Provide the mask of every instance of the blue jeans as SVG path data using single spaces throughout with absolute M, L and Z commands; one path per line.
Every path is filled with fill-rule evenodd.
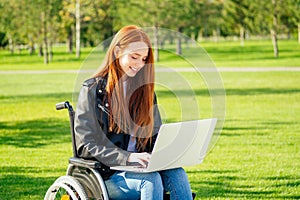
M 120 199 L 124 200 L 128 199 L 132 200 L 136 199 L 147 200 L 163 200 L 163 192 L 170 192 L 171 200 L 192 200 L 192 196 L 190 186 L 185 172 L 181 167 L 176 169 L 164 170 L 165 171 L 147 173 L 125 172 L 119 171 L 115 173 L 107 180 L 105 182 L 110 199 L 115 200 Z
M 161 171 L 159 172 L 161 176 L 163 182 L 163 186 L 165 191 L 170 193 L 170 199 L 173 200 L 191 200 L 193 199 L 191 190 L 189 182 L 186 173 L 183 168 L 175 168 L 177 169 L 172 169 Z

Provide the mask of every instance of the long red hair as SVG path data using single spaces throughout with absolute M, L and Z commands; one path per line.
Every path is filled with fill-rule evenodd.
M 101 68 L 94 76 L 107 77 L 107 84 L 106 88 L 108 100 L 110 104 L 109 130 L 118 133 L 123 132 L 129 134 L 133 134 L 137 139 L 137 150 L 144 150 L 152 135 L 154 121 L 153 116 L 154 86 L 154 59 L 152 47 L 150 40 L 146 33 L 138 27 L 133 25 L 122 27 L 114 37 L 109 47 L 105 58 Z M 127 80 L 127 88 L 126 95 L 124 98 L 123 83 L 122 77 L 124 73 L 119 63 L 119 60 L 115 54 L 114 51 L 117 46 L 122 49 L 127 47 L 132 42 L 144 42 L 148 47 L 148 55 L 145 62 L 145 66 L 133 77 Z

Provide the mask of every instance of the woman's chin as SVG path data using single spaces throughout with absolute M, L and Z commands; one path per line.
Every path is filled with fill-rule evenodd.
M 129 69 L 126 73 L 127 76 L 133 78 L 131 77 L 135 77 L 138 72 L 139 71 L 135 71 L 130 69 L 130 71 Z

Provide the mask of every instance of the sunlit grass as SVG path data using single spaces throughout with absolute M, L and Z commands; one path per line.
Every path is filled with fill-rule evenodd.
M 300 177 L 299 173 L 300 163 L 300 134 L 300 72 L 222 72 L 221 76 L 226 90 L 226 119 L 222 133 L 217 143 L 201 165 L 186 167 L 193 191 L 197 193 L 198 199 L 300 199 Z M 0 199 L 42 199 L 46 191 L 56 178 L 65 174 L 68 158 L 72 155 L 71 138 L 68 125 L 68 116 L 66 111 L 55 111 L 55 103 L 68 100 L 75 104 L 73 96 L 78 91 L 77 84 L 78 78 L 76 73 L 56 73 L 46 74 L 0 74 Z M 260 67 L 299 66 L 300 60 L 300 45 L 295 41 L 279 41 L 280 58 L 273 58 L 272 45 L 270 41 L 246 41 L 245 46 L 241 47 L 239 42 L 224 42 L 216 43 L 208 42 L 199 43 L 205 50 L 191 47 L 183 49 L 183 57 L 176 56 L 174 46 L 170 45 L 161 51 L 158 67 L 186 67 L 190 66 L 184 59 L 197 60 L 199 53 L 207 51 L 209 55 L 200 54 L 200 58 L 213 58 L 206 61 L 219 67 Z M 74 54 L 65 53 L 65 49 L 61 47 L 55 50 L 54 61 L 48 65 L 43 65 L 43 59 L 36 55 L 28 56 L 26 50 L 13 56 L 7 51 L 0 51 L 0 70 L 61 70 L 96 69 L 100 63 L 104 54 L 91 48 L 83 48 L 81 59 L 76 59 Z M 180 121 L 182 111 L 173 89 L 185 97 L 187 93 L 178 87 L 169 89 L 162 83 L 173 81 L 168 73 L 157 74 L 157 80 L 156 91 L 165 122 Z M 195 92 L 201 118 L 211 117 L 211 100 L 205 83 L 197 73 L 180 72 L 180 77 L 189 81 L 190 87 Z
M 296 199 L 300 197 L 299 188 L 300 148 L 299 126 L 300 114 L 300 74 L 296 72 L 270 72 L 256 73 L 229 72 L 221 73 L 226 91 L 226 119 L 222 133 L 217 143 L 201 165 L 186 167 L 193 191 L 197 193 L 198 199 Z M 64 175 L 67 167 L 68 159 L 72 154 L 67 112 L 54 110 L 55 103 L 72 98 L 73 86 L 77 74 L 42 74 L 23 75 L 17 74 L 15 75 L 0 75 L 2 81 L 0 89 L 1 94 L 0 99 L 0 167 L 1 171 L 0 182 L 0 199 L 42 199 L 47 189 L 57 177 Z M 162 87 L 157 87 L 158 101 L 168 114 L 168 121 L 177 121 L 180 117 L 173 104 L 175 96 Z M 209 111 L 204 108 L 210 103 L 203 84 L 194 84 L 193 89 L 197 91 L 197 98 L 205 117 Z M 184 76 L 194 82 L 199 81 L 195 73 L 184 73 Z
M 274 58 L 273 46 L 271 40 L 261 40 L 259 41 L 246 41 L 243 47 L 238 41 L 234 42 L 220 42 L 213 45 L 209 42 L 207 43 L 205 42 L 201 44 L 209 54 L 218 67 L 271 67 L 278 66 L 282 67 L 291 66 L 299 66 L 300 50 L 300 44 L 295 40 L 278 40 L 279 58 Z
M 256 41 L 246 41 L 243 47 L 238 41 L 200 42 L 196 45 L 182 43 L 182 55 L 178 56 L 175 49 L 175 44 L 169 45 L 165 45 L 163 49 L 160 49 L 159 59 L 158 65 L 172 67 L 189 67 L 190 65 L 184 61 L 186 59 L 195 61 L 201 63 L 204 57 L 208 61 L 213 62 L 210 64 L 219 67 L 292 67 L 299 66 L 300 60 L 300 44 L 295 40 L 279 40 L 279 57 L 274 59 L 272 42 L 268 40 L 260 40 Z M 16 52 L 12 56 L 8 50 L 0 50 L 0 70 L 62 70 L 71 69 L 76 70 L 84 68 L 87 69 L 91 68 L 96 69 L 101 63 L 105 53 L 100 46 L 93 48 L 82 48 L 80 58 L 76 58 L 75 53 L 71 54 L 66 52 L 65 47 L 55 47 L 54 50 L 53 61 L 47 65 L 43 64 L 43 57 L 40 57 L 36 54 L 29 56 L 27 50 L 23 50 L 20 52 Z

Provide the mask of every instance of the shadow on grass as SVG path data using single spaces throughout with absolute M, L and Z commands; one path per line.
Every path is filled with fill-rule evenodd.
M 263 95 L 284 94 L 289 94 L 300 93 L 300 89 L 298 88 L 282 88 L 278 89 L 272 88 L 245 88 L 241 89 L 237 88 L 231 88 L 229 89 L 225 89 L 226 94 L 227 96 L 236 95 L 240 96 L 253 95 Z M 182 90 L 177 90 L 179 89 L 171 91 L 163 90 L 157 90 L 157 94 L 158 98 L 170 97 L 174 97 L 174 94 L 177 94 L 181 96 L 191 96 L 192 92 L 192 91 Z M 197 96 L 205 96 L 209 95 L 209 91 L 206 89 L 196 89 L 194 90 L 193 91 Z M 210 90 L 211 94 L 223 94 L 224 91 L 216 90 Z
M 32 167 L 22 167 L 8 166 L 6 167 L 0 167 L 1 174 L 0 179 L 0 200 L 11 199 L 43 199 L 44 196 L 47 190 L 53 183 L 58 177 L 41 177 L 37 175 L 41 173 L 41 169 Z M 52 169 L 47 171 L 43 170 L 43 172 L 50 173 L 56 173 L 56 169 Z M 62 175 L 64 175 L 64 171 L 62 171 Z
M 45 58 L 42 56 L 38 56 L 38 54 L 36 53 L 32 55 L 29 55 L 27 51 L 21 51 L 21 53 L 10 54 L 8 51 L 2 53 L 2 56 L 5 56 L 10 61 L 4 60 L 5 65 L 6 64 L 21 64 L 19 63 L 26 64 L 39 64 L 43 65 L 44 63 L 43 59 Z M 89 54 L 90 52 L 91 51 L 87 49 L 83 49 L 82 53 L 81 51 L 81 56 L 80 58 L 76 58 L 76 55 L 65 52 L 59 51 L 54 51 L 53 56 L 53 62 L 58 62 L 74 61 L 80 63 L 84 61 Z
M 234 89 L 226 89 L 226 95 L 237 95 L 241 96 L 246 95 L 264 95 L 281 94 L 289 94 L 300 93 L 300 89 L 298 88 L 250 88 L 236 89 L 232 88 Z
M 299 189 L 300 183 L 300 176 L 298 175 L 299 176 L 295 175 L 297 176 L 274 176 L 264 177 L 265 180 L 270 181 L 278 181 L 282 183 L 277 183 L 272 186 L 275 187 L 298 187 Z M 299 194 L 298 198 L 300 198 L 300 191 Z
M 52 93 L 36 94 L 32 94 L 24 95 L 26 94 L 16 95 L 1 95 L 0 93 L 0 100 L 10 100 L 9 104 L 10 103 L 13 103 L 10 101 L 30 101 L 36 103 L 35 100 L 40 100 L 49 101 L 49 99 L 56 99 L 56 103 L 61 102 L 66 100 L 70 101 L 72 100 L 72 96 L 74 95 L 78 96 L 78 93 L 74 93 L 68 92 L 70 93 L 65 92 L 67 93 Z M 54 107 L 55 109 L 55 104 L 51 105 L 48 105 Z
M 227 119 L 223 128 L 222 129 L 222 136 L 237 137 L 238 137 L 245 134 L 249 134 L 248 130 L 249 131 L 252 129 L 251 134 L 253 136 L 257 135 L 258 136 L 263 135 L 261 136 L 266 136 L 267 131 L 269 135 L 273 130 L 278 130 L 287 128 L 288 130 L 288 127 L 297 125 L 300 123 L 296 120 L 292 121 L 282 121 L 276 120 L 272 121 L 267 119 L 264 120 L 266 121 L 258 120 L 250 120 L 252 121 L 246 120 L 236 120 L 238 119 L 233 120 Z
M 223 95 L 225 91 L 226 96 L 236 95 L 240 96 L 253 95 L 264 95 L 283 94 L 287 94 L 287 95 L 296 93 L 300 93 L 300 88 L 232 88 L 221 90 L 213 89 L 209 90 L 206 88 L 204 89 L 183 90 L 179 89 L 166 90 L 164 89 L 156 89 L 156 92 L 158 99 L 169 98 L 171 97 L 174 98 L 176 94 L 183 97 L 188 97 L 195 93 L 195 95 L 200 97 L 204 96 L 208 96 L 211 94 L 216 95 L 220 94 Z M 0 100 L 16 100 L 14 101 L 22 100 L 22 101 L 30 99 L 31 101 L 44 99 L 45 100 L 53 99 L 57 99 L 57 102 L 66 101 L 64 100 L 72 101 L 73 96 L 78 96 L 78 93 L 74 93 L 68 92 L 70 93 L 53 93 L 22 95 L 0 95 Z
M 0 132 L 3 134 L 0 134 L 0 145 L 12 145 L 17 147 L 34 148 L 41 147 L 45 145 L 69 142 L 71 142 L 71 137 L 69 127 L 69 122 L 51 118 L 48 119 L 43 119 L 26 121 L 16 122 L 0 122 Z
M 236 171 L 226 170 L 215 170 L 193 171 L 188 171 L 189 176 L 196 176 L 201 178 L 192 178 L 190 182 L 193 190 L 197 193 L 197 199 L 216 199 L 220 198 L 239 199 L 299 199 L 300 195 L 294 194 L 289 195 L 288 191 L 284 193 L 278 191 L 278 187 L 287 188 L 289 185 L 295 188 L 299 185 L 299 180 L 297 180 L 297 177 L 281 177 L 281 179 L 285 181 L 286 185 L 281 185 L 275 184 L 270 187 L 270 185 L 266 186 L 267 189 L 264 190 L 254 185 L 249 184 L 246 178 L 237 175 L 240 173 Z M 272 176 L 271 179 L 263 177 L 260 179 L 270 181 L 270 184 L 272 184 Z M 276 181 L 279 177 L 276 177 Z

